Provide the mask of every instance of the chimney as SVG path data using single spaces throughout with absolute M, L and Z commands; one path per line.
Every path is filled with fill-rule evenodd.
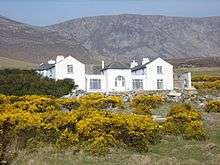
M 48 64 L 55 64 L 57 62 L 54 60 L 50 60 L 49 59 Z
M 149 58 L 143 58 L 142 61 L 142 65 L 143 65 L 149 62 L 150 61 Z
M 64 60 L 64 56 L 59 55 L 58 57 L 57 55 L 56 62 L 57 63 L 61 61 Z
M 104 61 L 102 61 L 102 69 L 104 69 L 105 65 Z
M 133 68 L 139 65 L 138 64 L 135 60 L 133 60 L 130 65 L 130 68 Z

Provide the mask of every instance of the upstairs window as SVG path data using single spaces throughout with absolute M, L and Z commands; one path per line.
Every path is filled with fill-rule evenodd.
M 163 90 L 163 85 L 164 87 L 163 83 L 163 79 L 158 79 L 157 82 L 157 89 L 159 90 Z
M 67 72 L 68 74 L 72 74 L 73 72 L 73 65 L 67 65 Z
M 133 89 L 136 90 L 142 90 L 143 88 L 143 80 L 141 79 L 133 79 Z
M 162 74 L 162 66 L 157 66 L 157 74 Z
M 101 89 L 101 79 L 90 79 L 90 89 L 92 90 L 96 90 Z

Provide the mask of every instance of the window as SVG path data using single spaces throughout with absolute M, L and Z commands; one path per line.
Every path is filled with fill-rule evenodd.
M 49 72 L 49 77 L 52 77 L 52 69 L 50 69 Z
M 67 73 L 73 73 L 73 65 L 67 65 Z
M 157 66 L 157 74 L 162 74 L 162 66 Z
M 157 89 L 161 90 L 162 88 L 163 90 L 163 80 L 162 79 L 158 79 L 157 82 Z
M 125 78 L 121 76 L 117 76 L 115 79 L 115 87 L 125 87 Z
M 101 89 L 101 79 L 90 79 L 90 89 L 94 90 L 97 89 Z
M 135 90 L 139 90 L 143 89 L 143 80 L 141 79 L 133 79 L 133 89 Z

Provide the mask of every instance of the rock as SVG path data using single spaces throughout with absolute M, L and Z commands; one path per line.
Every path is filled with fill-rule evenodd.
M 160 123 L 165 122 L 166 118 L 163 117 L 159 115 L 153 115 L 151 116 L 155 119 L 154 120 Z
M 172 91 L 168 93 L 167 96 L 174 97 L 180 97 L 182 94 L 175 91 Z
M 218 147 L 215 143 L 209 143 L 205 146 L 205 150 L 210 151 L 215 151 L 219 148 Z
M 3 159 L 0 163 L 2 165 L 6 165 L 8 162 L 4 160 Z

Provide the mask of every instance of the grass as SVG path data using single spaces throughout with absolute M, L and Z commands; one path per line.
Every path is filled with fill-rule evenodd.
M 164 137 L 161 143 L 154 145 L 150 146 L 148 153 L 138 153 L 134 151 L 128 150 L 121 148 L 116 148 L 112 149 L 110 153 L 104 156 L 92 155 L 84 151 L 79 151 L 75 148 L 69 148 L 64 150 L 60 150 L 56 149 L 51 146 L 47 146 L 30 151 L 26 149 L 20 152 L 17 157 L 12 164 L 19 164 L 23 165 L 30 164 L 39 165 L 43 164 L 48 165 L 52 165 L 57 164 L 62 165 L 66 164 L 81 165 L 104 165 L 118 165 L 116 164 L 125 165 L 134 165 L 132 164 L 143 165 L 149 164 L 156 165 L 173 164 L 188 165 L 195 164 L 214 165 L 218 165 L 220 161 L 220 114 L 211 113 L 209 114 L 205 114 L 206 122 L 209 132 L 209 139 L 205 141 L 185 140 L 181 137 L 169 136 Z
M 220 67 L 202 67 L 198 68 L 186 68 L 176 69 L 177 74 L 179 72 L 184 72 L 188 71 L 192 72 L 192 77 L 200 76 L 203 75 L 216 76 L 220 76 Z
M 31 63 L 18 60 L 11 59 L 3 57 L 0 57 L 0 69 L 32 69 L 38 65 Z
M 149 147 L 151 148 L 149 152 L 144 154 L 142 153 L 136 153 L 132 151 L 120 149 L 115 149 L 111 151 L 108 155 L 102 156 L 97 156 L 91 155 L 85 152 L 81 152 L 75 153 L 73 148 L 71 151 L 71 148 L 64 151 L 57 151 L 52 147 L 48 147 L 42 148 L 32 153 L 24 152 L 20 153 L 16 161 L 14 161 L 14 164 L 36 164 L 34 165 L 46 164 L 50 165 L 57 164 L 75 164 L 80 165 L 89 164 L 104 165 L 118 164 L 122 165 L 131 164 L 160 164 L 162 165 L 165 161 L 168 164 L 191 164 L 188 162 L 196 162 L 196 164 L 206 163 L 207 165 L 212 164 L 217 164 L 220 160 L 220 153 L 219 148 L 209 148 L 209 146 L 213 144 L 213 138 L 205 142 L 201 142 L 189 140 L 184 140 L 180 137 L 170 137 L 165 139 L 159 144 Z M 220 134 L 220 130 L 218 130 L 217 134 Z

